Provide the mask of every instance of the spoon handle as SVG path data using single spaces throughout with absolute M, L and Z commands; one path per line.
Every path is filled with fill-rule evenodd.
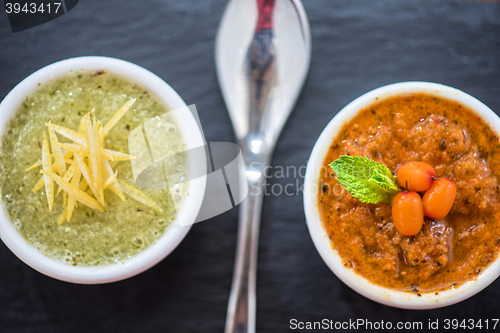
M 263 190 L 263 176 L 257 180 L 248 180 L 249 192 L 247 197 L 240 206 L 239 218 L 238 243 L 235 268 L 231 292 L 229 300 L 225 333 L 255 333 L 256 311 L 256 272 L 260 218 L 264 191 Z

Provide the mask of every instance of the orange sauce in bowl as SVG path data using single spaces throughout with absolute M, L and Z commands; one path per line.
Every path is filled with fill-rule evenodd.
M 426 94 L 419 93 L 401 95 L 382 100 L 360 111 L 353 120 L 347 123 L 333 140 L 323 163 L 323 172 L 320 179 L 319 207 L 324 228 L 331 241 L 333 247 L 343 259 L 345 265 L 375 284 L 395 289 L 419 292 L 427 292 L 443 290 L 476 278 L 489 264 L 497 258 L 500 247 L 500 214 L 499 210 L 500 144 L 498 136 L 481 117 L 460 103 Z M 456 183 L 457 196 L 450 213 L 441 220 L 425 219 L 422 231 L 411 237 L 403 236 L 395 229 L 391 214 L 391 204 L 364 204 L 342 188 L 328 165 L 341 155 L 366 156 L 387 166 L 394 174 L 403 163 L 410 161 L 423 161 L 434 167 L 437 177 L 448 177 Z

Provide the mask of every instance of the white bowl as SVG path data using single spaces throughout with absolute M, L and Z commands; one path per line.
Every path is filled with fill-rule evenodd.
M 321 222 L 318 201 L 318 197 L 320 170 L 330 145 L 343 126 L 356 116 L 359 111 L 378 101 L 400 94 L 421 92 L 456 101 L 470 108 L 483 118 L 495 132 L 500 133 L 500 119 L 492 110 L 475 98 L 459 90 L 439 84 L 423 82 L 403 82 L 389 85 L 373 90 L 356 99 L 341 110 L 329 123 L 323 131 L 315 144 L 307 165 L 304 189 L 304 208 L 309 232 L 318 251 L 325 262 L 336 275 L 340 279 L 351 288 L 365 297 L 380 303 L 395 307 L 411 309 L 426 309 L 442 307 L 456 303 L 474 295 L 486 287 L 500 275 L 500 259 L 494 262 L 478 276 L 477 280 L 467 282 L 457 287 L 437 293 L 421 293 L 420 297 L 413 293 L 400 291 L 375 285 L 352 270 L 343 266 L 340 256 L 332 247 Z
M 0 237 L 10 250 L 24 262 L 39 272 L 57 279 L 75 283 L 90 284 L 106 283 L 121 280 L 138 274 L 153 266 L 167 256 L 182 240 L 188 232 L 200 209 L 203 200 L 206 184 L 206 176 L 189 181 L 188 195 L 174 223 L 176 227 L 170 227 L 158 241 L 143 251 L 124 261 L 116 264 L 92 266 L 71 266 L 47 257 L 30 245 L 15 228 L 9 219 L 4 209 L 0 209 Z M 78 70 L 92 71 L 105 70 L 136 83 L 149 91 L 171 110 L 186 107 L 185 101 L 166 83 L 160 78 L 146 69 L 126 61 L 107 57 L 97 57 L 91 56 L 72 58 L 57 62 L 41 69 L 30 75 L 16 86 L 5 98 L 0 105 L 0 134 L 4 131 L 5 125 L 27 96 L 32 94 L 37 88 L 39 83 L 43 84 L 52 79 L 57 78 Z M 190 112 L 174 113 L 174 117 L 187 148 L 192 148 L 204 145 L 203 137 L 196 121 Z M 189 167 L 193 169 L 193 163 L 189 162 Z M 179 227 L 180 223 L 189 226 Z

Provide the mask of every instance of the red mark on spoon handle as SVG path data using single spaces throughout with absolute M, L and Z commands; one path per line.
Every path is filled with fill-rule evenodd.
M 274 12 L 275 0 L 257 0 L 258 12 L 258 20 L 255 32 L 259 32 L 265 29 L 272 29 L 273 25 L 272 17 Z

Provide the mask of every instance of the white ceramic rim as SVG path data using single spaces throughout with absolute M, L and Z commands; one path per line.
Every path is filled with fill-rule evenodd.
M 157 242 L 138 254 L 122 262 L 116 264 L 92 266 L 71 266 L 47 257 L 30 245 L 19 233 L 10 221 L 5 211 L 4 204 L 0 210 L 0 237 L 10 250 L 25 263 L 41 273 L 57 279 L 69 282 L 85 284 L 97 284 L 118 281 L 131 277 L 144 271 L 156 264 L 172 252 L 187 234 L 201 207 L 206 187 L 206 176 L 190 181 L 188 189 L 189 193 L 174 223 Z M 25 98 L 33 93 L 38 87 L 38 82 L 43 84 L 51 80 L 65 75 L 70 72 L 106 70 L 128 80 L 136 83 L 146 89 L 163 103 L 171 110 L 187 107 L 185 103 L 179 95 L 164 81 L 156 75 L 142 67 L 126 61 L 109 57 L 91 56 L 66 59 L 49 65 L 33 73 L 17 85 L 5 98 L 0 104 L 0 133 L 3 133 L 6 123 L 11 117 Z M 189 112 L 184 112 L 180 115 L 176 112 L 174 117 L 187 148 L 203 146 L 204 142 L 200 129 L 193 115 Z M 190 225 L 182 228 L 178 225 L 182 222 Z
M 387 85 L 371 91 L 354 100 L 340 111 L 329 123 L 323 131 L 315 144 L 309 159 L 304 184 L 304 207 L 308 229 L 319 254 L 336 276 L 351 288 L 360 294 L 374 301 L 394 307 L 410 309 L 427 309 L 443 307 L 462 301 L 474 295 L 485 288 L 500 275 L 500 259 L 495 261 L 474 280 L 448 290 L 435 293 L 421 293 L 420 297 L 413 293 L 405 292 L 382 287 L 374 284 L 357 274 L 353 270 L 343 266 L 340 256 L 332 247 L 321 222 L 318 203 L 319 171 L 333 139 L 337 136 L 343 125 L 353 119 L 359 111 L 378 101 L 397 95 L 421 92 L 456 101 L 470 108 L 485 120 L 495 132 L 500 133 L 500 118 L 487 106 L 475 98 L 457 89 L 440 84 L 425 82 L 404 82 Z

